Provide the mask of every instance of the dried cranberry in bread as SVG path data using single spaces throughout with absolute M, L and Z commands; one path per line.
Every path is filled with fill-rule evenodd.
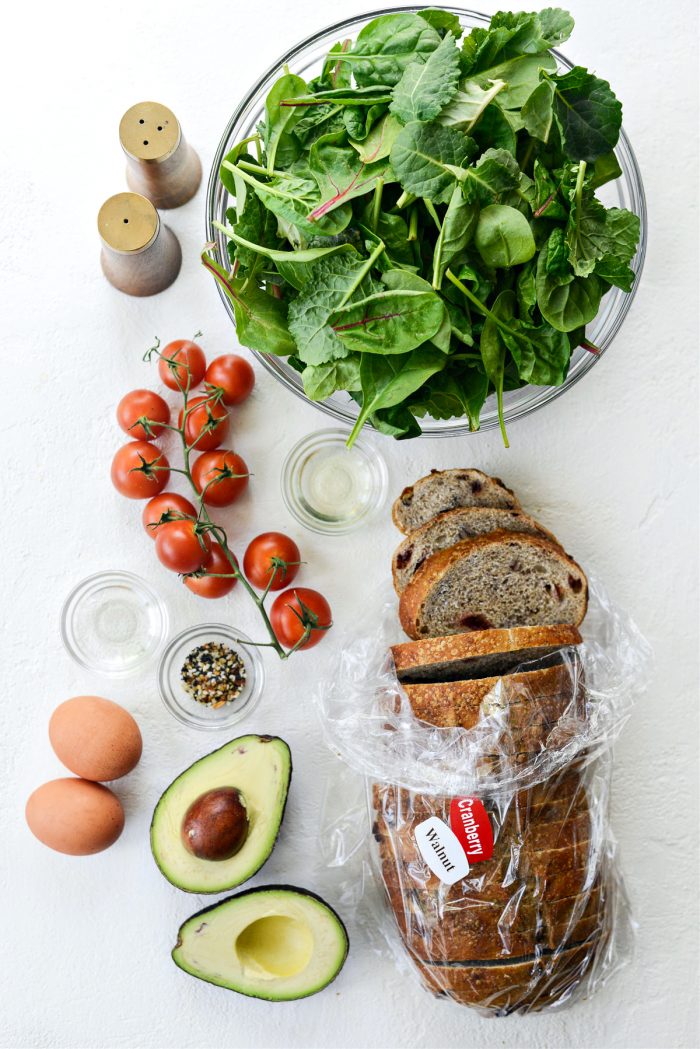
M 404 490 L 393 505 L 392 518 L 397 528 L 406 534 L 416 529 L 438 514 L 455 508 L 477 506 L 512 509 L 520 509 L 520 504 L 513 492 L 505 486 L 500 479 L 491 477 L 478 470 L 466 469 L 435 470 Z
M 407 585 L 400 598 L 399 614 L 402 627 L 410 638 L 437 637 L 472 629 L 478 631 L 529 625 L 580 624 L 585 615 L 588 597 L 587 580 L 581 568 L 559 547 L 548 540 L 535 536 L 496 532 L 461 542 L 430 557 Z
M 531 517 L 521 511 L 494 507 L 472 506 L 446 511 L 434 517 L 409 534 L 400 544 L 392 557 L 392 572 L 394 588 L 399 596 L 415 573 L 429 556 L 462 540 L 498 530 L 537 535 L 557 543 L 556 537 Z
M 470 679 L 504 674 L 531 661 L 545 658 L 565 647 L 580 644 L 582 639 L 577 627 L 565 624 L 554 626 L 525 626 L 508 629 L 461 632 L 440 637 L 428 638 L 396 644 L 390 648 L 396 673 L 400 682 L 428 682 Z

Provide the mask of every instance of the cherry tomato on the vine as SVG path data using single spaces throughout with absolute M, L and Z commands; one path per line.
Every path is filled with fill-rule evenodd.
M 142 440 L 150 440 L 159 436 L 164 432 L 164 426 L 159 424 L 167 424 L 170 420 L 170 409 L 165 400 L 156 393 L 146 389 L 137 389 L 126 394 L 119 402 L 116 413 L 119 426 L 133 439 Z M 150 433 L 138 420 L 144 417 L 155 424 L 149 427 Z
M 221 578 L 222 575 L 231 575 L 232 567 L 222 546 L 213 542 L 210 554 L 202 567 L 204 571 L 215 575 L 195 576 L 187 576 L 184 581 L 186 586 L 194 593 L 203 598 L 216 599 L 224 596 L 230 592 L 236 584 L 237 580 L 235 577 L 227 578 Z
M 159 374 L 162 382 L 172 390 L 192 389 L 200 384 L 206 371 L 206 361 L 204 353 L 199 345 L 190 340 L 177 340 L 170 343 L 162 350 L 158 365 Z M 167 361 L 173 361 L 175 365 L 170 365 Z
M 204 453 L 195 460 L 191 468 L 192 478 L 199 493 L 206 491 L 203 497 L 205 504 L 216 506 L 226 506 L 236 501 L 247 487 L 249 478 L 248 468 L 242 458 L 231 450 L 221 449 Z
M 187 418 L 185 424 L 185 438 L 187 445 L 201 451 L 215 450 L 228 436 L 230 425 L 229 414 L 224 404 L 209 397 L 199 396 L 189 401 Z M 184 416 L 184 409 L 180 409 L 178 425 L 182 428 Z
M 253 539 L 246 549 L 243 562 L 244 573 L 251 584 L 260 589 L 265 589 L 271 577 L 273 577 L 269 587 L 271 591 L 280 590 L 292 583 L 299 571 L 301 555 L 298 546 L 290 537 L 278 532 L 266 532 Z M 284 566 L 279 563 L 284 562 Z
M 181 519 L 180 515 L 184 514 L 193 517 L 197 517 L 197 512 L 192 503 L 178 493 L 164 492 L 152 498 L 146 505 L 142 515 L 142 521 L 146 532 L 154 541 L 160 528 L 169 520 Z M 159 524 L 165 515 L 166 520 Z
M 303 636 L 308 622 L 312 627 L 311 633 L 300 649 L 307 649 L 316 645 L 323 637 L 326 631 L 317 627 L 329 627 L 332 622 L 331 608 L 325 598 L 317 591 L 306 588 L 292 588 L 278 595 L 272 605 L 270 612 L 270 620 L 277 639 L 285 648 L 292 648 Z
M 133 441 L 122 446 L 114 456 L 111 468 L 111 479 L 114 486 L 124 497 L 135 499 L 150 498 L 162 492 L 168 482 L 170 474 L 168 459 L 162 451 L 154 445 L 145 441 Z
M 205 374 L 205 381 L 212 386 L 223 389 L 224 393 L 223 397 L 224 403 L 230 406 L 240 404 L 250 395 L 255 383 L 255 373 L 249 362 L 244 358 L 235 354 L 228 354 L 215 358 L 209 365 Z
M 163 525 L 158 530 L 155 542 L 156 554 L 163 565 L 170 570 L 180 573 L 196 572 L 205 562 L 211 550 L 211 539 L 207 533 L 198 533 L 196 523 L 188 520 L 176 520 Z

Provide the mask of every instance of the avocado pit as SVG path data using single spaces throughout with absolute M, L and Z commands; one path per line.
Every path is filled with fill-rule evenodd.
M 181 835 L 184 846 L 194 856 L 203 860 L 220 861 L 229 859 L 239 851 L 247 838 L 249 827 L 247 811 L 243 797 L 237 789 L 232 787 L 220 787 L 208 791 L 199 796 L 187 809 L 181 826 Z

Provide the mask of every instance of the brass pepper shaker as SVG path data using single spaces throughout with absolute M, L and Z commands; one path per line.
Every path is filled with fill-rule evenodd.
M 132 106 L 122 117 L 119 128 L 120 141 L 127 158 L 127 183 L 130 189 L 145 196 L 159 209 L 175 208 L 185 203 L 193 197 L 200 184 L 202 172 L 199 157 L 184 138 L 179 122 L 170 109 L 159 103 L 146 101 Z
M 161 220 L 153 204 L 143 196 L 132 192 L 123 192 L 110 197 L 101 207 L 98 216 L 98 229 L 102 242 L 101 263 L 103 272 L 112 285 L 125 293 L 136 296 L 148 296 L 164 290 L 176 279 L 181 265 L 181 248 L 176 236 Z

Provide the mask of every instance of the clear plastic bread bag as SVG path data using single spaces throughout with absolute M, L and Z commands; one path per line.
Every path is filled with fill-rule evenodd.
M 612 603 L 598 582 L 590 579 L 590 606 L 581 630 L 583 641 L 486 677 L 432 686 L 400 684 L 389 648 L 401 640 L 394 596 L 377 594 L 374 634 L 347 639 L 334 672 L 315 695 L 326 739 L 362 784 L 362 792 L 335 788 L 325 804 L 323 836 L 328 864 L 340 868 L 345 908 L 352 907 L 371 937 L 377 928 L 400 960 L 407 958 L 427 989 L 437 994 L 494 1015 L 558 1008 L 595 991 L 630 956 L 633 926 L 608 817 L 612 747 L 650 673 L 650 648 L 631 620 Z

